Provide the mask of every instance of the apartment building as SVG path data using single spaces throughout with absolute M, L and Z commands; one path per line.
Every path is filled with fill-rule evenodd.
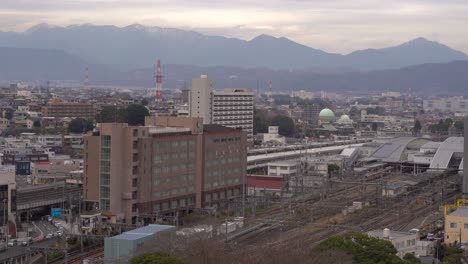
M 253 140 L 254 97 L 254 93 L 252 89 L 242 88 L 231 88 L 220 91 L 213 91 L 211 82 L 205 74 L 192 80 L 192 89 L 189 95 L 189 102 L 190 116 L 203 118 L 203 124 L 217 124 L 237 129 L 241 129 L 247 133 L 248 140 Z
M 134 223 L 137 217 L 146 217 L 153 218 L 159 214 L 165 214 L 180 210 L 207 207 L 241 195 L 246 173 L 246 132 L 214 124 L 203 124 L 202 118 L 172 117 L 146 117 L 145 126 L 129 126 L 123 123 L 102 123 L 97 130 L 84 137 L 84 185 L 83 192 L 85 204 L 90 207 L 98 206 L 102 210 L 115 214 L 119 222 Z
M 456 96 L 454 97 L 441 98 L 437 99 L 425 100 L 423 102 L 423 110 L 427 112 L 438 111 L 456 113 L 454 112 L 468 113 L 468 100 L 464 99 L 464 97 L 462 96 Z
M 55 101 L 50 103 L 46 106 L 42 108 L 43 117 L 48 117 L 61 118 L 66 117 L 75 118 L 94 119 L 96 115 L 96 109 L 94 105 L 90 103 L 63 102 Z
M 317 127 L 318 126 L 319 116 L 321 109 L 319 105 L 315 104 L 309 104 L 302 107 L 303 111 L 302 118 L 306 123 L 313 127 Z

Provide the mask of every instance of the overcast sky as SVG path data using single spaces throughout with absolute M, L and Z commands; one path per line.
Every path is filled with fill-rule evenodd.
M 38 23 L 46 23 L 59 26 L 88 23 L 124 26 L 136 23 L 149 26 L 171 27 L 194 30 L 207 34 L 241 38 L 248 40 L 262 33 L 286 37 L 303 44 L 330 52 L 347 53 L 357 49 L 378 48 L 395 45 L 420 36 L 440 42 L 468 53 L 468 0 L 249 0 L 230 0 L 224 1 L 206 0 L 202 1 L 190 0 L 0 0 L 0 31 L 22 31 Z

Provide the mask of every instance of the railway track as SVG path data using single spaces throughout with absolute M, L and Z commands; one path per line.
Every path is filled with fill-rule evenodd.
M 103 246 L 99 246 L 87 251 L 82 253 L 78 251 L 76 253 L 72 253 L 68 255 L 67 263 L 64 258 L 64 257 L 61 258 L 52 262 L 48 262 L 51 264 L 66 264 L 64 263 L 71 264 L 81 264 L 84 259 L 89 259 L 102 258 L 104 255 L 104 248 Z
M 268 226 L 251 233 L 247 236 L 236 238 L 237 245 L 255 249 L 255 245 L 272 246 L 279 246 L 284 249 L 288 244 L 292 245 L 294 241 L 302 241 L 311 245 L 316 245 L 321 241 L 333 235 L 343 234 L 352 231 L 365 232 L 373 229 L 387 227 L 398 231 L 406 228 L 420 216 L 430 214 L 438 211 L 438 204 L 416 205 L 414 201 L 419 196 L 426 194 L 433 195 L 438 193 L 442 181 L 447 180 L 442 176 L 437 176 L 420 182 L 420 186 L 405 197 L 386 199 L 382 203 L 383 208 L 368 208 L 345 217 L 341 216 L 341 210 L 352 201 L 372 201 L 379 198 L 379 194 L 372 188 L 363 188 L 358 185 L 340 189 L 330 194 L 322 200 L 315 195 L 293 203 L 286 210 L 279 208 L 274 208 L 263 213 L 257 221 L 261 222 L 265 219 L 274 219 Z M 453 199 L 459 192 L 454 190 L 446 194 L 449 199 Z M 300 211 L 300 214 L 290 214 L 291 210 Z M 453 176 L 446 176 L 450 179 Z

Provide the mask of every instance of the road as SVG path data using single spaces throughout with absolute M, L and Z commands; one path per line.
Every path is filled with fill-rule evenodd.
M 52 234 L 56 233 L 58 229 L 48 221 L 38 221 L 33 223 L 34 226 L 37 227 L 39 235 L 40 236 L 44 237 L 48 234 Z
M 37 221 L 33 224 L 37 229 L 37 237 L 44 237 L 50 233 L 55 233 L 58 229 L 49 222 L 47 221 Z M 26 252 L 29 247 L 18 245 L 13 247 L 8 248 L 7 251 L 0 253 L 0 261 L 22 255 Z M 42 241 L 38 242 L 34 242 L 29 246 L 40 248 L 46 248 L 57 241 L 58 238 L 55 237 L 51 239 L 46 239 Z

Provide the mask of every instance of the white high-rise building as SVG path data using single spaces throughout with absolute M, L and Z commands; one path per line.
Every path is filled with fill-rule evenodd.
M 462 96 L 453 96 L 455 97 L 441 98 L 430 100 L 424 100 L 423 103 L 423 110 L 427 112 L 438 111 L 448 112 L 457 113 L 455 112 L 464 113 L 468 113 L 468 100 L 464 99 L 464 97 Z
M 248 141 L 253 139 L 254 100 L 254 93 L 252 89 L 242 88 L 230 88 L 223 91 L 213 91 L 212 88 L 211 82 L 206 75 L 203 75 L 199 78 L 194 78 L 192 81 L 192 87 L 189 98 L 190 106 L 190 117 L 202 117 L 205 124 L 217 124 L 233 128 L 240 128 L 247 133 Z
M 199 117 L 203 118 L 203 124 L 210 124 L 212 120 L 211 109 L 212 111 L 212 102 L 211 98 L 213 93 L 211 80 L 209 79 L 207 75 L 202 75 L 198 78 L 192 78 L 192 87 L 189 93 L 189 113 L 190 117 Z

